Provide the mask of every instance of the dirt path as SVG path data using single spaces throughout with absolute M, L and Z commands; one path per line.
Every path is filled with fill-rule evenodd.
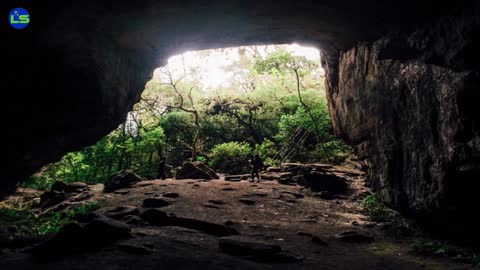
M 174 226 L 161 227 L 142 225 L 132 226 L 134 237 L 94 252 L 77 255 L 62 256 L 59 260 L 41 261 L 21 251 L 5 251 L 1 254 L 0 269 L 32 269 L 42 267 L 50 269 L 337 269 L 469 269 L 464 265 L 454 264 L 450 261 L 418 257 L 408 254 L 408 243 L 389 240 L 381 229 L 368 222 L 367 218 L 359 212 L 359 205 L 350 198 L 327 200 L 314 197 L 299 186 L 280 185 L 275 181 L 267 181 L 260 183 L 242 182 L 181 180 L 156 180 L 140 183 L 135 187 L 115 193 L 102 194 L 100 185 L 92 188 L 101 207 L 97 212 L 102 213 L 118 206 L 133 206 L 142 209 L 142 201 L 147 198 L 163 198 L 172 204 L 159 209 L 179 217 L 191 218 L 221 224 L 228 224 L 240 233 L 237 239 L 267 243 L 280 246 L 283 250 L 303 258 L 303 262 L 289 263 L 263 263 L 227 254 L 219 248 L 219 237 L 193 230 Z M 361 244 L 342 242 L 335 235 L 341 232 L 352 230 L 375 238 L 374 242 Z M 148 253 L 142 255 L 121 246 L 147 247 Z M 165 198 L 164 193 L 178 193 L 178 198 Z M 312 241 L 311 235 L 316 236 L 327 245 Z M 362 186 L 362 182 L 352 183 L 352 185 Z

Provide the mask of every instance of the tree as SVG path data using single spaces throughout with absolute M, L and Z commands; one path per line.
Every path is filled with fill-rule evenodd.
M 317 64 L 301 56 L 295 56 L 285 51 L 279 51 L 271 54 L 265 59 L 260 59 L 255 63 L 255 67 L 258 72 L 263 73 L 267 72 L 268 73 L 278 75 L 284 75 L 287 73 L 293 73 L 295 78 L 297 95 L 300 103 L 303 107 L 312 121 L 311 122 L 319 141 L 325 141 L 325 138 L 321 136 L 322 133 L 309 105 L 305 102 L 302 96 L 302 88 L 304 88 L 302 84 L 302 78 L 312 70 L 318 68 Z M 328 152 L 322 148 L 325 155 L 328 156 Z
M 159 158 L 165 155 L 169 164 L 180 166 L 187 157 L 193 160 L 209 156 L 211 165 L 226 172 L 244 172 L 248 166 L 248 157 L 255 153 L 260 154 L 267 164 L 276 165 L 285 161 L 296 161 L 307 162 L 323 160 L 331 156 L 339 156 L 349 149 L 333 136 L 326 98 L 324 92 L 323 78 L 315 62 L 288 52 L 285 46 L 252 46 L 248 47 L 222 49 L 221 55 L 234 59 L 225 68 L 226 83 L 216 86 L 203 85 L 201 67 L 208 57 L 219 52 L 204 51 L 195 55 L 199 60 L 197 65 L 185 65 L 185 55 L 180 60 L 180 66 L 168 65 L 155 71 L 152 80 L 148 82 L 140 101 L 119 127 L 94 145 L 85 148 L 78 152 L 68 153 L 58 162 L 44 167 L 33 178 L 32 187 L 46 188 L 56 180 L 96 183 L 105 182 L 112 173 L 122 169 L 131 169 L 148 178 L 156 178 Z

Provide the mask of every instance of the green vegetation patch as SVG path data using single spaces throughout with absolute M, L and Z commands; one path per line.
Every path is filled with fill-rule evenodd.
M 8 242 L 20 238 L 31 238 L 43 235 L 46 235 L 58 232 L 61 228 L 67 224 L 77 222 L 76 219 L 79 215 L 87 214 L 99 208 L 96 203 L 87 203 L 65 211 L 51 211 L 43 215 L 36 215 L 32 210 L 25 208 L 16 208 L 4 205 L 0 206 L 0 243 Z

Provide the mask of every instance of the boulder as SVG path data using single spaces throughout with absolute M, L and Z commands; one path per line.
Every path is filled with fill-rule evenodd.
M 39 198 L 36 198 L 32 199 L 32 202 L 31 207 L 34 208 L 40 207 L 41 202 L 41 198 L 37 197 Z
M 291 179 L 285 179 L 281 178 L 277 180 L 278 183 L 284 185 L 295 186 L 296 184 L 294 183 L 296 182 Z
M 236 235 L 239 233 L 233 228 L 228 227 L 224 225 L 209 222 L 190 218 L 186 218 L 178 217 L 172 216 L 174 217 L 170 217 L 170 221 L 173 226 L 177 226 L 186 228 L 199 231 L 208 234 L 221 237 L 225 236 Z
M 69 183 L 65 188 L 65 192 L 69 193 L 72 192 L 80 192 L 88 188 L 88 185 L 86 183 L 80 182 L 72 182 L 74 183 Z
M 178 180 L 183 179 L 204 179 L 208 180 L 219 179 L 219 176 L 213 170 L 203 163 L 201 162 L 187 162 L 183 164 L 183 166 L 178 170 L 177 170 L 175 178 Z
M 123 170 L 111 176 L 105 185 L 104 190 L 104 192 L 112 192 L 119 189 L 129 188 L 133 186 L 135 184 L 141 181 L 142 181 L 146 180 L 142 177 L 129 170 Z
M 85 226 L 85 231 L 89 238 L 94 238 L 93 242 L 98 243 L 108 243 L 113 242 L 117 240 L 124 239 L 130 237 L 130 227 L 124 223 L 107 217 L 103 216 L 93 220 Z
M 50 191 L 58 192 L 62 192 L 66 190 L 67 184 L 63 182 L 57 181 L 53 183 L 51 187 Z
M 311 163 L 313 164 L 308 164 L 308 168 L 309 167 L 313 170 L 319 170 L 332 169 L 333 167 L 334 166 L 329 164 L 315 163 Z
M 330 174 L 317 172 L 311 172 L 302 175 L 297 182 L 300 185 L 308 187 L 315 191 L 327 191 L 332 194 L 342 194 L 346 192 L 348 187 L 346 180 L 342 177 L 338 176 L 334 174 Z
M 125 218 L 123 219 L 126 224 L 131 225 L 141 225 L 145 223 L 145 221 L 138 216 L 134 215 L 128 215 L 130 216 L 125 216 Z
M 278 167 L 269 167 L 265 170 L 268 172 L 275 172 L 279 173 L 277 172 L 282 172 L 282 168 Z
M 293 178 L 294 174 L 290 172 L 281 172 L 277 174 L 279 175 L 281 179 L 289 179 Z
M 170 221 L 168 216 L 166 212 L 156 209 L 150 209 L 143 211 L 140 216 L 142 219 L 150 223 L 151 225 L 164 226 L 168 225 Z
M 282 173 L 278 173 L 279 177 L 280 178 L 276 179 L 279 184 L 292 185 L 296 184 L 296 182 L 298 178 L 298 176 L 296 176 L 291 172 L 280 172 Z
M 297 174 L 305 170 L 309 170 L 303 164 L 299 163 L 283 163 L 282 166 L 282 171 L 285 172 L 290 172 L 294 174 Z
M 104 216 L 95 212 L 87 212 L 89 213 L 80 214 L 75 217 L 75 220 L 81 223 L 88 223 L 95 219 L 101 218 Z
M 78 252 L 93 251 L 113 242 L 130 237 L 130 228 L 123 223 L 104 216 L 97 217 L 85 225 L 80 223 L 70 223 L 61 228 L 59 232 L 45 241 L 40 243 L 28 250 L 30 253 L 46 256 L 56 256 Z
M 47 208 L 58 204 L 62 202 L 66 199 L 66 195 L 62 192 L 52 191 L 47 191 L 40 196 L 40 207 L 43 208 Z
M 328 191 L 322 191 L 318 193 L 313 196 L 316 197 L 326 200 L 331 200 L 335 198 L 335 196 L 331 193 Z
M 279 180 L 281 178 L 279 174 L 271 172 L 267 173 L 265 173 L 261 174 L 261 180 Z
M 89 246 L 86 242 L 87 237 L 84 226 L 80 224 L 76 223 L 70 223 L 61 228 L 59 232 L 47 240 L 40 243 L 27 250 L 29 252 L 37 255 L 48 256 L 57 256 L 87 249 Z M 94 247 L 90 245 L 93 250 Z

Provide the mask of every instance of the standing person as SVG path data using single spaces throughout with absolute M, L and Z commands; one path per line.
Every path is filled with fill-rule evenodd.
M 262 160 L 261 159 L 257 153 L 252 161 L 251 159 L 252 169 L 251 175 L 252 177 L 252 182 L 254 182 L 254 178 L 256 174 L 258 181 L 259 183 L 260 181 L 260 177 L 259 173 L 262 169 L 264 165 Z
M 160 179 L 165 180 L 166 178 L 165 170 L 166 162 L 166 158 L 162 156 L 160 159 L 158 170 L 158 174 L 157 178 Z

